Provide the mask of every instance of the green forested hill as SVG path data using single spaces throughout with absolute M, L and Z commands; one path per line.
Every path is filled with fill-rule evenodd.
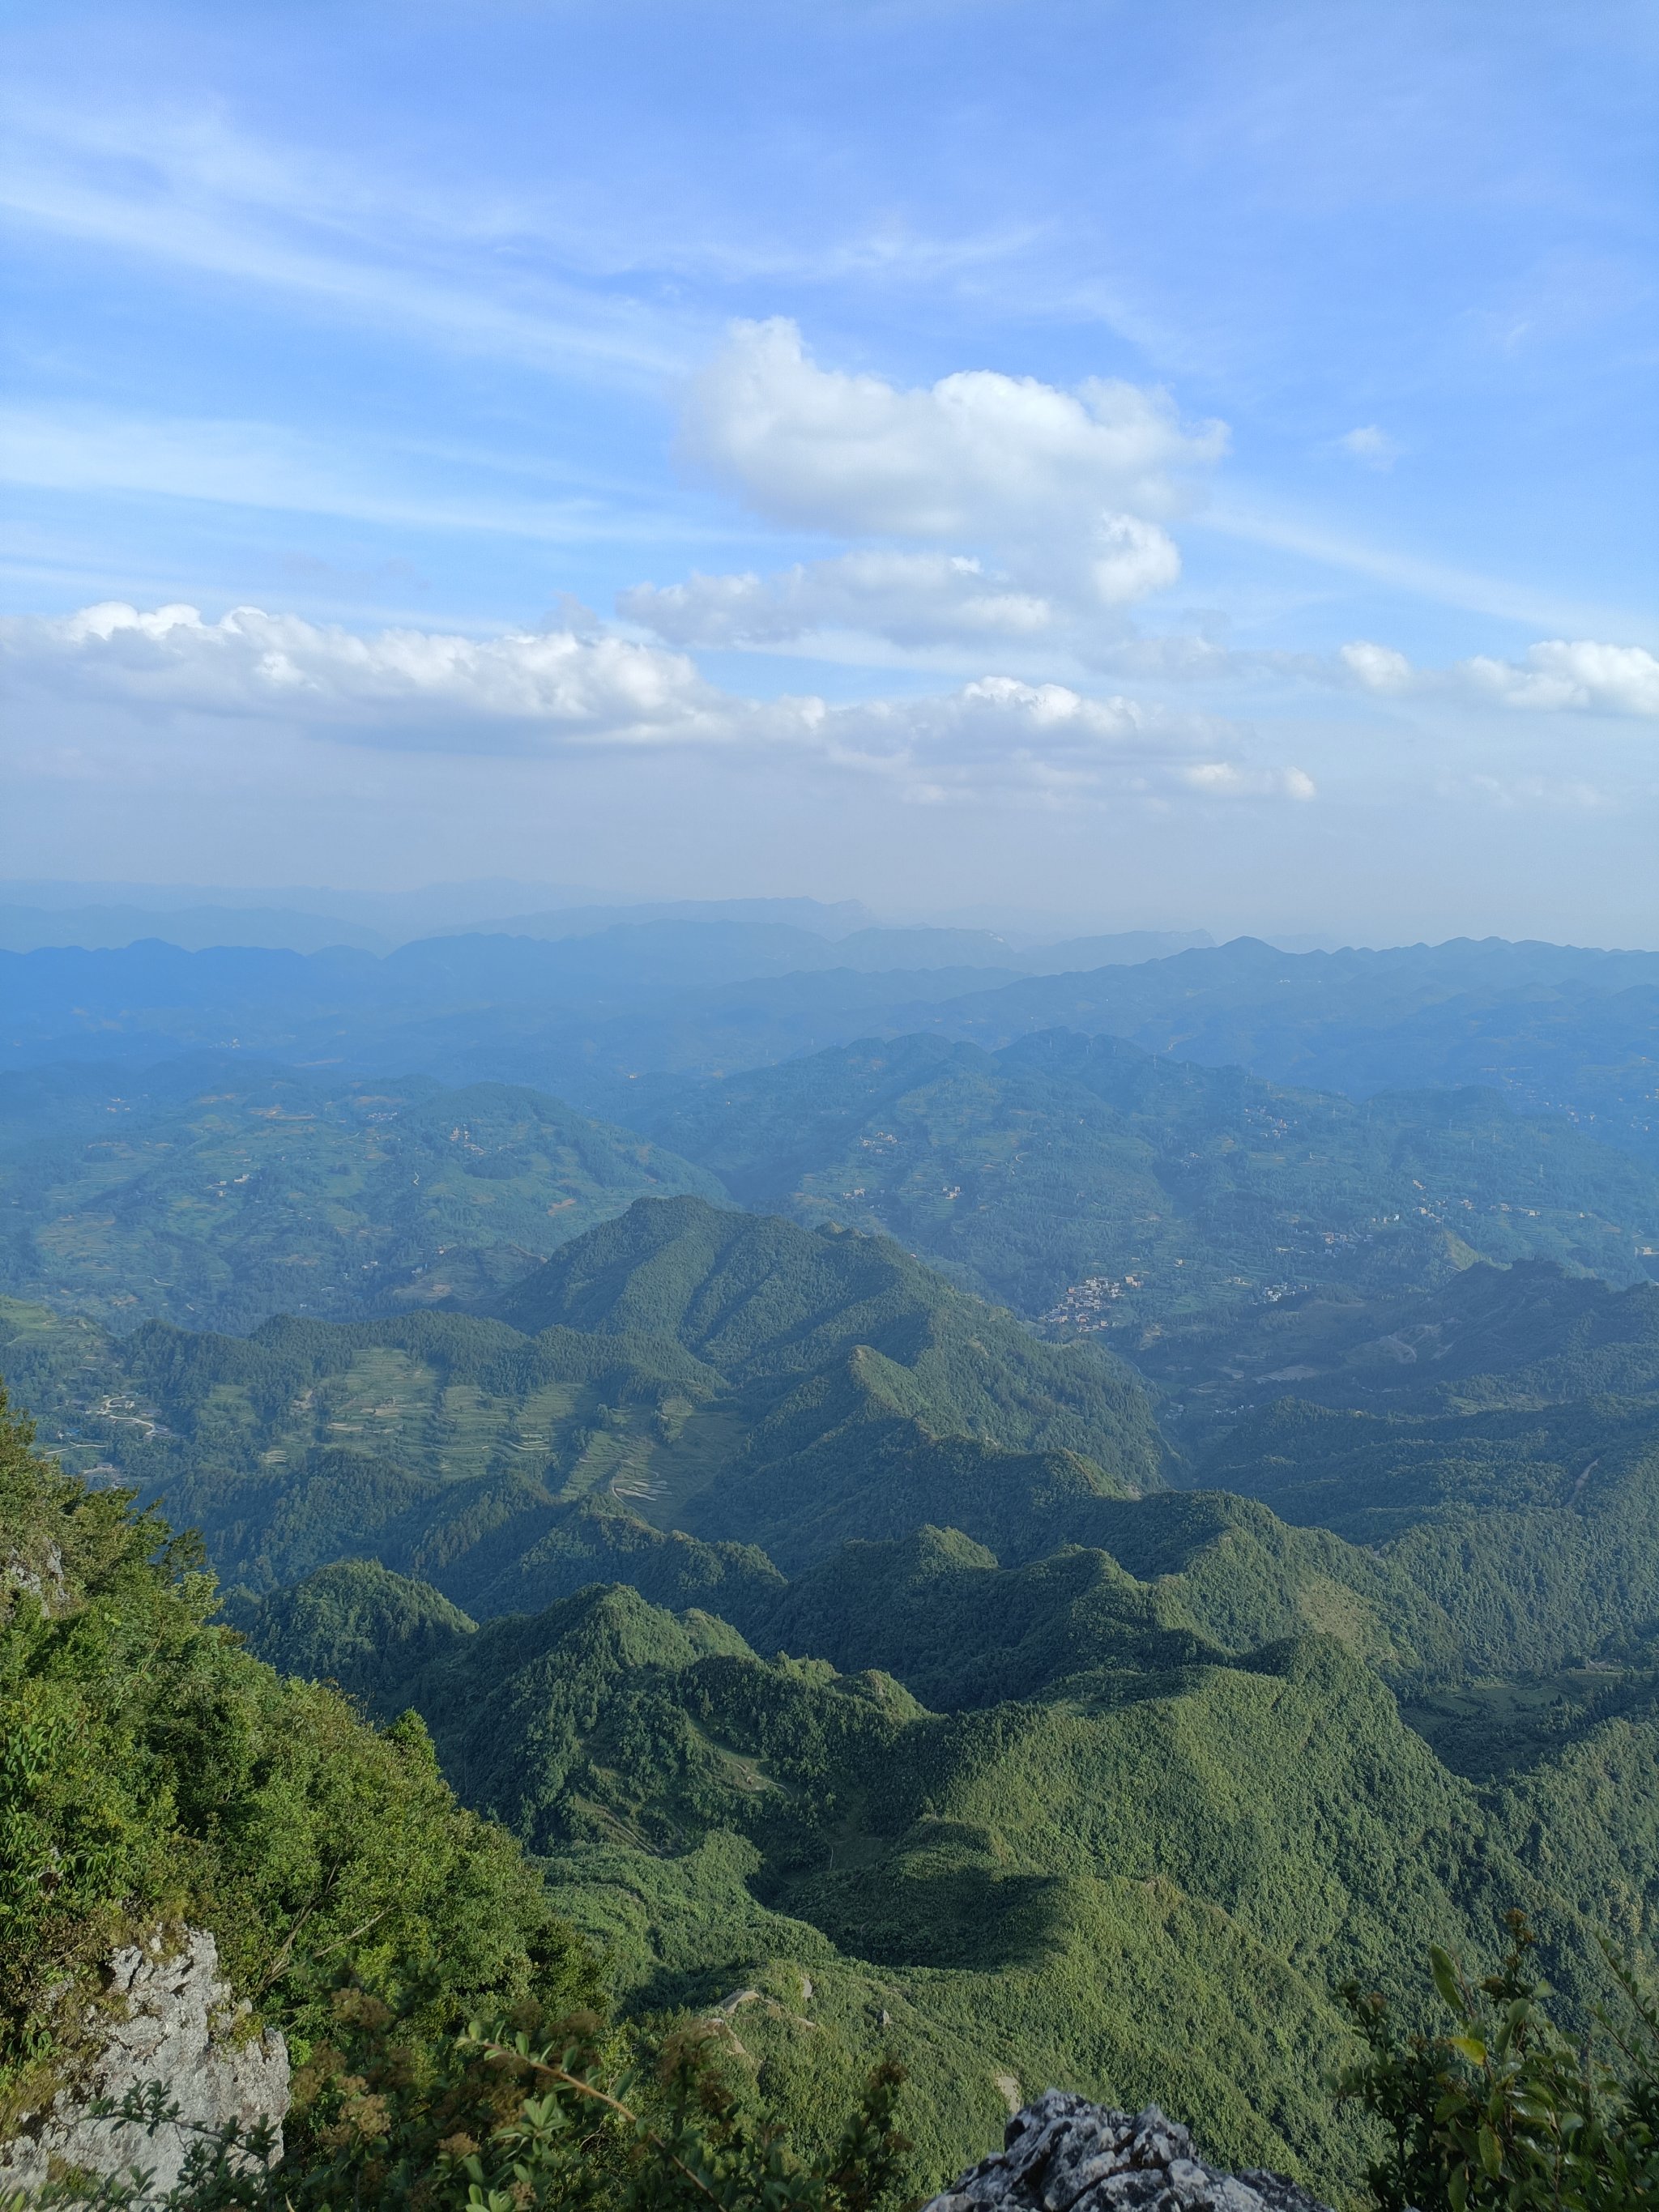
M 803 1380 L 840 1370 L 860 1354 L 915 1374 L 917 1409 L 939 1431 L 957 1430 L 1011 1448 L 1072 1449 L 1117 1462 L 1130 1480 L 1158 1480 L 1144 1400 L 1130 1370 L 1108 1353 L 1037 1344 L 1006 1314 L 956 1291 L 884 1237 L 851 1235 L 829 1226 L 814 1235 L 781 1219 L 732 1213 L 687 1199 L 639 1204 L 527 1276 L 497 1305 L 501 1316 L 528 1330 L 556 1325 L 605 1334 L 630 1331 L 671 1337 L 699 1358 L 774 1401 L 769 1419 L 781 1427 L 794 1415 Z
M 1344 1973 L 1403 1990 L 1431 1940 L 1484 1953 L 1504 1910 L 1519 1901 L 1537 1916 L 1568 2002 L 1583 2005 L 1600 1978 L 1581 1911 L 1624 1879 L 1622 1928 L 1646 1929 L 1653 1861 L 1629 1850 L 1650 1822 L 1637 1796 L 1651 1765 L 1648 1722 L 1622 1723 L 1643 1750 L 1621 1774 L 1589 1738 L 1588 1762 L 1618 1842 L 1578 1849 L 1574 1811 L 1557 1802 L 1543 1849 L 1524 1779 L 1491 1800 L 1441 1765 L 1364 1662 L 1334 1638 L 1310 1632 L 1233 1654 L 1176 1625 L 1177 1595 L 1089 1551 L 1009 1572 L 946 1530 L 884 1559 L 848 1561 L 838 1597 L 821 1571 L 788 1594 L 796 1627 L 836 1645 L 842 1673 L 817 1656 L 767 1659 L 710 1614 L 661 1613 L 627 1589 L 590 1589 L 536 1616 L 459 1629 L 412 1666 L 389 1656 L 374 1696 L 412 1698 L 462 1796 L 503 1819 L 544 1856 L 559 1905 L 603 1943 L 630 2002 L 719 2013 L 773 2077 L 819 2095 L 884 2044 L 913 2070 L 912 2124 L 928 2166 L 948 2172 L 994 2137 L 1005 2097 L 1060 2079 L 1133 2108 L 1152 2096 L 1177 2105 L 1231 2160 L 1268 2159 L 1331 2185 L 1352 2167 L 1322 2087 L 1342 2040 L 1329 1992 Z M 294 1622 L 309 1607 L 325 1661 L 365 1607 L 363 1589 L 337 1568 L 294 1595 L 266 1598 L 249 1623 L 256 1644 L 296 1663 Z M 428 1618 L 432 1601 L 384 1576 L 380 1613 L 388 1625 Z
M 1491 1091 L 1382 1095 L 1362 1105 L 1150 1055 L 1116 1040 L 1049 1032 L 994 1054 L 927 1037 L 836 1050 L 653 1102 L 647 1085 L 635 1102 L 657 1141 L 596 1122 L 541 1094 L 493 1084 L 447 1091 L 425 1079 L 351 1082 L 208 1054 L 140 1074 L 64 1068 L 0 1078 L 0 1291 L 129 1326 L 148 1316 L 240 1331 L 280 1310 L 342 1318 L 422 1304 L 487 1304 L 543 1257 L 641 1194 L 689 1193 L 887 1233 L 963 1283 L 1066 1335 L 1110 1333 L 1161 1371 L 1185 1376 L 1213 1355 L 1215 1342 L 1290 1296 L 1346 1288 L 1368 1297 L 1445 1279 L 1474 1252 L 1499 1261 L 1541 1255 L 1620 1281 L 1641 1279 L 1659 1246 L 1659 1175 L 1565 1125 L 1517 1117 Z
M 534 1609 L 598 1579 L 627 1581 L 666 1605 L 703 1604 L 759 1634 L 780 1580 L 837 1557 L 847 1539 L 897 1542 L 927 1524 L 957 1528 L 1011 1566 L 1073 1542 L 1103 1547 L 1139 1577 L 1184 1573 L 1201 1552 L 1208 1612 L 1164 1620 L 1241 1649 L 1225 1613 L 1230 1584 L 1261 1634 L 1267 1590 L 1278 1589 L 1275 1633 L 1331 1626 L 1403 1684 L 1450 1680 L 1464 1671 L 1543 1677 L 1578 1661 L 1619 1660 L 1659 1607 L 1659 1400 L 1607 1392 L 1650 1373 L 1653 1290 L 1616 1291 L 1547 1269 L 1472 1269 L 1412 1303 L 1318 1300 L 1275 1316 L 1304 1351 L 1318 1334 L 1324 1362 L 1229 1377 L 1182 1416 L 1206 1492 L 1133 1500 L 1164 1480 L 1148 1401 L 1097 1344 L 1044 1345 L 879 1240 L 720 1211 L 684 1199 L 645 1201 L 570 1244 L 514 1294 L 509 1308 L 536 1335 L 500 1320 L 428 1313 L 365 1323 L 271 1321 L 246 1340 L 149 1325 L 116 1340 L 87 1323 L 11 1307 L 0 1354 L 70 1466 L 108 1466 L 202 1530 L 226 1581 L 265 1590 L 343 1557 L 368 1558 L 433 1583 L 477 1617 Z M 1402 1399 L 1398 1376 L 1442 1374 Z M 1507 1345 L 1510 1369 L 1474 1374 Z
M 163 1316 L 192 1327 L 244 1330 L 278 1311 L 342 1318 L 402 1304 L 486 1299 L 569 1238 L 646 1193 L 721 1194 L 713 1176 L 636 1134 L 594 1121 L 543 1094 L 494 1084 L 450 1091 L 425 1079 L 348 1083 L 229 1058 L 205 1056 L 142 1075 L 98 1069 L 0 1077 L 0 1290 L 127 1326 Z
M 296 1584 L 257 1597 L 234 1591 L 221 1604 L 222 1616 L 279 1673 L 330 1682 L 386 1720 L 406 1708 L 405 1685 L 417 1669 L 477 1630 L 477 1623 L 429 1584 L 396 1574 L 375 1561 L 352 1559 L 329 1565 Z
M 1298 1395 L 1321 1402 L 1434 1413 L 1520 1405 L 1540 1406 L 1601 1395 L 1637 1396 L 1659 1390 L 1659 1285 L 1644 1283 L 1619 1289 L 1543 1261 L 1517 1261 L 1508 1267 L 1472 1266 L 1443 1283 L 1376 1299 L 1337 1291 L 1266 1310 L 1226 1340 L 1223 1373 L 1188 1389 L 1192 1406 L 1212 1400 L 1208 1419 L 1237 1419 L 1239 1400 L 1293 1382 Z
M 904 1026 L 994 1047 L 1056 1025 L 1128 1039 L 1151 1050 L 1212 1066 L 1237 1065 L 1277 1082 L 1316 1086 L 1361 1097 L 1395 1086 L 1497 1085 L 1521 1109 L 1557 1115 L 1653 1164 L 1659 1164 L 1659 1121 L 1654 1112 L 1659 1003 L 1659 955 L 1492 939 L 1299 954 L 1242 939 L 1126 968 L 1024 979 L 911 1013 Z
M 1291 1293 L 1337 1285 L 1371 1295 L 1445 1279 L 1477 1254 L 1501 1262 L 1541 1255 L 1626 1282 L 1643 1279 L 1659 1243 L 1659 1173 L 1558 1121 L 1521 1118 L 1490 1090 L 1380 1095 L 1362 1103 L 1162 1058 L 1115 1039 L 1053 1030 L 994 1053 L 921 1036 L 848 1048 L 707 1085 L 648 1115 L 659 1138 L 716 1171 L 742 1203 L 881 1230 L 964 1281 L 1065 1334 L 1110 1332 L 1164 1366 L 1206 1356 L 1214 1338 Z
M 1644 1407 L 1593 1389 L 1648 1375 L 1651 1297 L 1532 1267 L 1468 1270 L 1431 1295 L 1327 1302 L 1325 1403 L 1300 1402 L 1212 1427 L 1230 1488 L 1162 1489 L 1147 1399 L 1098 1344 L 1043 1344 L 884 1241 L 674 1200 L 646 1199 L 558 1251 L 504 1302 L 514 1320 L 428 1311 L 371 1322 L 270 1321 L 246 1339 L 150 1323 L 118 1340 L 84 1319 L 9 1305 L 0 1359 L 47 1398 L 67 1460 L 103 1456 L 202 1529 L 233 1590 L 227 1618 L 284 1673 L 337 1681 L 383 1723 L 413 1705 L 465 1802 L 507 1823 L 544 1861 L 556 1906 L 602 1947 L 617 1996 L 641 2014 L 720 2018 L 786 2110 L 831 2112 L 884 2048 L 912 2069 L 909 2129 L 936 2175 L 989 2145 L 1007 2096 L 1059 2080 L 1128 2105 L 1162 2097 L 1232 2160 L 1264 2160 L 1338 2189 L 1356 2156 L 1323 2087 L 1343 2044 L 1333 1986 L 1346 1972 L 1404 1993 L 1431 1941 L 1485 1957 L 1509 1906 L 1534 1915 L 1565 2005 L 1580 2014 L 1601 1986 L 1592 1928 L 1607 1925 L 1645 1958 L 1659 1894 L 1654 1650 L 1659 1559 Z M 1435 1441 L 1438 1480 L 1377 1544 L 1268 1510 L 1274 1461 L 1325 1470 L 1383 1510 L 1389 1468 L 1351 1445 L 1357 1431 Z M 1552 1423 L 1601 1421 L 1600 1463 L 1549 1478 Z M 1412 1358 L 1358 1357 L 1389 1328 Z
M 204 1534 L 222 1577 L 260 1588 L 292 1580 L 340 1556 L 371 1555 L 441 1582 L 467 1603 L 489 1610 L 490 1584 L 504 1577 L 501 1604 L 542 1603 L 599 1573 L 638 1572 L 657 1594 L 684 1604 L 713 1578 L 750 1572 L 751 1554 L 672 1539 L 627 1511 L 661 1482 L 664 1466 L 695 1486 L 720 1467 L 733 1424 L 708 1401 L 719 1381 L 673 1344 L 552 1332 L 534 1341 L 496 1322 L 432 1313 L 353 1325 L 276 1320 L 246 1339 L 198 1334 L 155 1322 L 118 1340 L 88 1323 L 15 1305 L 0 1310 L 0 1363 L 44 1413 L 42 1437 L 69 1466 L 124 1477 Z
M 534 1337 L 501 1321 L 437 1313 L 345 1324 L 277 1319 L 245 1340 L 148 1323 L 126 1339 L 14 1306 L 0 1358 L 47 1419 L 48 1440 L 78 1467 L 109 1464 L 204 1532 L 220 1573 L 257 1587 L 289 1581 L 343 1553 L 369 1553 L 488 1612 L 546 1600 L 608 1571 L 684 1602 L 712 1582 L 767 1580 L 756 1544 L 793 1565 L 835 1550 L 850 1531 L 889 1537 L 927 1520 L 949 1520 L 1015 1549 L 1058 1540 L 1075 1504 L 1158 1485 L 1164 1456 L 1147 1399 L 1127 1370 L 1096 1346 L 1047 1346 L 877 1239 L 818 1234 L 684 1200 L 648 1202 L 572 1243 L 568 1264 L 549 1265 L 513 1303 Z
M 1457 1675 L 1460 1668 L 1455 1625 L 1391 1567 L 1318 1534 L 1290 1531 L 1242 1501 L 1166 1493 L 1156 1498 L 1097 1510 L 1085 1537 L 1025 1565 L 1001 1567 L 994 1553 L 952 1529 L 923 1528 L 893 1542 L 856 1541 L 781 1590 L 749 1633 L 757 1647 L 814 1653 L 849 1671 L 875 1666 L 896 1675 L 926 1703 L 943 1709 L 990 1705 L 1087 1679 L 1089 1694 L 1109 1701 L 1121 1686 L 1155 1676 L 1178 1681 L 1184 1669 L 1302 1633 L 1328 1633 L 1380 1672 L 1402 1680 Z
M 1618 1291 L 1535 1261 L 1505 1269 L 1474 1267 L 1437 1291 L 1375 1302 L 1323 1300 L 1282 1314 L 1234 1345 L 1238 1365 L 1192 1395 L 1182 1420 L 1198 1480 L 1267 1502 L 1284 1520 L 1334 1529 L 1359 1545 L 1381 1545 L 1425 1593 L 1458 1611 L 1472 1670 L 1508 1675 L 1625 1657 L 1632 1639 L 1659 1609 L 1659 1288 L 1644 1284 Z

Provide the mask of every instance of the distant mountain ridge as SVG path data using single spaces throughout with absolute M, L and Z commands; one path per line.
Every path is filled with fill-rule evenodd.
M 558 940 L 467 934 L 410 945 L 380 961 L 363 952 L 181 951 L 153 943 L 107 952 L 0 953 L 1 1054 L 15 1068 L 68 1058 L 149 1059 L 188 1048 L 254 1049 L 298 1060 L 330 1059 L 361 1073 L 426 1071 L 449 1080 L 524 1080 L 623 1121 L 629 1091 L 754 1067 L 862 1036 L 937 1033 L 997 1048 L 1045 1028 L 1120 1036 L 1156 1054 L 1364 1097 L 1384 1088 L 1492 1085 L 1524 1110 L 1562 1115 L 1610 1143 L 1659 1162 L 1653 1095 L 1659 1019 L 1659 954 L 1468 940 L 1380 951 L 1282 953 L 1254 939 L 1150 957 L 1146 943 L 1121 948 L 1111 964 L 1044 976 L 1018 974 L 1036 957 L 1102 958 L 1102 939 L 1031 956 L 974 933 L 862 932 L 841 942 L 781 923 L 668 921 L 619 925 Z M 996 967 L 960 973 L 963 955 Z
M 1365 1097 L 1385 1088 L 1490 1083 L 1528 1110 L 1562 1113 L 1604 1140 L 1659 1161 L 1659 1117 L 1653 1106 L 1659 1055 L 1659 952 L 1595 950 L 1485 939 L 1385 950 L 1288 954 L 1248 938 L 1139 968 L 1081 976 L 1032 979 L 969 995 L 913 1024 L 994 1047 L 1054 1026 L 1121 1036 L 1152 1051 L 1211 1066 L 1237 1065 L 1261 1077 Z

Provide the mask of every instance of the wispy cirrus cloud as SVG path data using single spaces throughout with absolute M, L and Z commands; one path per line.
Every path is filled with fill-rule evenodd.
M 1191 528 L 1299 557 L 1314 567 L 1358 576 L 1423 602 L 1540 628 L 1644 628 L 1644 619 L 1629 610 L 1540 588 L 1376 541 L 1350 527 L 1279 507 L 1218 496 L 1192 516 Z
M 361 521 L 401 530 L 482 533 L 562 544 L 645 538 L 666 544 L 688 536 L 705 544 L 712 532 L 661 509 L 634 486 L 574 483 L 560 497 L 536 498 L 526 487 L 538 470 L 522 457 L 474 452 L 453 457 L 434 445 L 416 453 L 364 437 L 345 451 L 338 442 L 262 421 L 133 415 L 96 406 L 0 405 L 0 481 L 49 491 L 132 493 Z
M 1335 441 L 1339 450 L 1364 466 L 1377 471 L 1386 471 L 1393 467 L 1403 449 L 1399 442 L 1375 423 L 1357 426 Z
M 459 216 L 456 199 L 412 189 L 404 179 L 380 183 L 337 160 L 257 142 L 232 132 L 211 114 L 74 117 L 18 105 L 10 112 L 0 173 L 0 211 L 16 226 L 80 239 L 119 253 L 306 301 L 332 317 L 410 332 L 440 351 L 479 353 L 544 371 L 657 380 L 684 373 L 708 340 L 709 323 L 693 310 L 647 297 L 644 289 L 560 270 L 547 254 L 501 267 L 478 245 L 512 237 L 516 218 L 506 207 L 473 205 Z
M 269 723 L 337 744 L 393 750 L 555 758 L 566 754 L 705 750 L 789 757 L 805 767 L 878 778 L 899 797 L 925 803 L 1006 794 L 1033 802 L 1115 796 L 1153 799 L 1308 799 L 1314 785 L 1297 767 L 1261 760 L 1248 732 L 1237 725 L 1118 696 L 1094 698 L 1066 687 L 988 676 L 939 696 L 830 704 L 814 696 L 757 701 L 713 686 L 686 656 L 613 635 L 561 629 L 475 638 L 406 628 L 366 635 L 246 606 L 210 622 L 188 605 L 145 611 L 107 602 L 62 618 L 10 618 L 0 624 L 0 663 L 33 720 L 76 724 L 82 709 L 95 705 L 132 736 L 175 725 Z

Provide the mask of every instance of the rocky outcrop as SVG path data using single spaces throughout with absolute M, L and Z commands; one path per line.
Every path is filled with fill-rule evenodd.
M 45 2112 L 29 2116 L 17 2136 L 0 2147 L 0 2198 L 16 2190 L 30 2191 L 70 2169 L 112 2175 L 137 2168 L 151 2173 L 154 2193 L 161 2194 L 176 2182 L 197 2129 L 217 2130 L 233 2118 L 250 2126 L 264 2119 L 280 2123 L 288 2104 L 289 2061 L 280 2034 L 248 2033 L 246 2003 L 236 2004 L 220 1972 L 215 1939 L 207 1930 L 185 1930 L 182 1947 L 170 1948 L 161 1940 L 118 1951 L 110 1962 L 108 1988 L 94 2014 L 97 2054 Z M 140 2128 L 90 2117 L 90 2106 L 159 2081 L 179 2111 L 181 2123 L 149 2134 Z
M 1051 2090 L 1008 2121 L 1003 2152 L 985 2159 L 924 2209 L 926 2212 L 981 2212 L 981 2207 L 1008 2212 L 1327 2212 L 1316 2199 L 1284 2178 L 1258 2170 L 1231 2174 L 1210 2166 L 1197 2152 L 1189 2132 L 1152 2106 L 1133 2116 L 1090 2103 L 1078 2095 Z

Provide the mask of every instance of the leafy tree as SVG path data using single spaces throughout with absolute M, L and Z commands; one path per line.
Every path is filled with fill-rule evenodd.
M 1599 2057 L 1589 2038 L 1575 2042 L 1552 2021 L 1545 2006 L 1548 1989 L 1528 1968 L 1534 1938 L 1522 1913 L 1510 1915 L 1511 1942 L 1500 1970 L 1474 1983 L 1438 1946 L 1431 1952 L 1434 1986 L 1453 2023 L 1449 2033 L 1401 2033 L 1388 2002 L 1350 1982 L 1343 1993 L 1367 2049 L 1339 2078 L 1338 2094 L 1378 2122 L 1385 2148 L 1367 2167 L 1367 2179 L 1379 2212 L 1610 2212 L 1659 2201 L 1659 2017 L 1625 1971 L 1615 1966 L 1635 2025 L 1633 2039 L 1601 2015 L 1598 2021 L 1613 2056 Z
M 173 1537 L 155 1514 L 135 1512 L 131 1491 L 91 1489 L 33 1450 L 28 1424 L 10 1418 L 0 1396 L 0 2124 L 46 2100 L 85 2041 L 111 1949 L 186 1923 L 212 1930 L 234 1990 L 286 2033 L 298 2058 L 329 2028 L 331 1993 L 344 1977 L 381 1996 L 428 2032 L 449 2031 L 478 2008 L 530 2001 L 565 2010 L 595 1988 L 595 1960 L 549 1905 L 542 1881 L 511 1837 L 459 1805 L 440 1772 L 425 1727 L 411 1715 L 378 1734 L 331 1687 L 278 1678 L 211 1619 L 216 1595 L 191 1539 Z

